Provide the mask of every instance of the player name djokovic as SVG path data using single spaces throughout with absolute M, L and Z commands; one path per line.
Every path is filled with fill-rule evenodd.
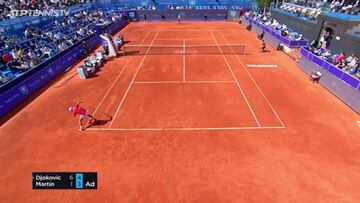
M 35 180 L 40 181 L 48 181 L 46 180 L 55 181 L 61 181 L 61 176 L 57 175 L 52 175 L 54 176 L 48 175 L 36 175 Z

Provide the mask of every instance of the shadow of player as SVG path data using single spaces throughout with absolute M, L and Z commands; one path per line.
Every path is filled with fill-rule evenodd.
M 140 53 L 140 51 L 126 51 L 125 49 L 125 55 L 130 56 L 135 55 L 145 55 L 145 53 L 141 54 Z
M 105 125 L 109 122 L 112 121 L 113 117 L 109 115 L 104 113 L 107 118 L 105 119 L 96 119 L 95 121 L 91 121 L 87 127 L 85 129 L 95 126 L 101 126 Z

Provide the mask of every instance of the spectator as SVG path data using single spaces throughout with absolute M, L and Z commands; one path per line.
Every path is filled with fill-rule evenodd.
M 331 39 L 332 38 L 330 32 L 327 31 L 323 34 L 321 42 L 321 44 L 322 42 L 321 47 L 327 49 L 329 47 Z
M 6 63 L 11 62 L 12 61 L 12 57 L 7 53 L 5 52 L 2 56 L 2 60 Z
M 326 50 L 321 54 L 321 58 L 325 59 L 326 61 L 331 55 L 331 54 L 330 50 Z
M 45 45 L 45 46 L 41 48 L 41 51 L 43 55 L 43 57 L 48 58 L 52 57 L 53 56 L 53 52 L 52 51 L 49 47 Z
M 117 21 L 123 17 L 120 15 L 108 15 L 105 11 L 97 10 L 92 11 L 84 11 L 76 13 L 63 19 L 58 19 L 52 22 L 42 30 L 35 28 L 26 28 L 23 33 L 24 37 L 18 36 L 6 36 L 0 29 L 0 50 L 3 50 L 0 54 L 0 62 L 3 66 L 9 63 L 10 67 L 16 70 L 24 71 L 35 67 L 42 62 L 52 57 L 59 52 L 64 50 L 87 37 L 97 32 L 93 29 L 96 23 L 100 22 L 106 25 L 114 21 Z M 66 2 L 63 0 L 58 0 L 50 1 L 46 0 L 38 3 L 41 4 L 44 2 L 51 4 L 54 2 Z M 22 42 L 18 42 L 17 38 L 23 39 L 26 38 L 27 40 Z M 87 45 L 83 43 L 84 50 L 88 50 Z M 31 2 L 26 0 L 21 0 L 21 2 Z M 4 15 L 0 12 L 0 17 Z M 0 1 L 0 9 L 1 11 L 1 0 Z M 36 0 L 30 0 L 33 2 Z
M 63 34 L 59 31 L 60 32 L 55 33 L 54 36 L 55 39 L 58 40 L 62 39 Z
M 351 54 L 350 56 L 346 58 L 346 62 L 349 63 L 355 59 L 356 57 L 356 55 L 355 54 Z
M 63 41 L 58 44 L 58 48 L 60 51 L 64 51 L 67 47 L 67 45 L 65 41 Z
M 310 44 L 310 49 L 313 53 L 318 47 L 318 44 L 317 40 L 313 40 Z
M 30 28 L 26 28 L 26 30 L 24 32 L 24 36 L 28 39 L 29 39 L 33 37 L 32 30 Z
M 29 66 L 31 67 L 29 68 L 35 68 L 38 64 L 36 59 L 31 59 L 30 62 Z
M 341 12 L 343 13 L 356 15 L 359 14 L 360 9 L 359 6 L 359 0 L 335 0 L 331 1 L 323 0 L 289 0 L 288 3 L 282 5 L 280 8 L 284 11 L 306 18 L 310 20 L 315 20 L 322 10 L 334 12 Z
M 85 35 L 85 29 L 84 28 L 80 28 L 77 32 L 78 35 L 82 37 L 86 36 Z
M 359 66 L 359 59 L 355 56 L 354 56 L 344 69 L 344 71 L 350 74 L 356 73 L 357 69 Z
M 25 56 L 25 53 L 23 49 L 21 48 L 19 48 L 18 53 L 18 57 L 21 58 Z
M 346 54 L 342 53 L 340 55 L 336 57 L 334 61 L 334 65 L 336 65 L 345 60 L 345 55 Z
M 295 39 L 295 41 L 299 41 L 303 39 L 303 35 L 301 34 L 299 34 Z
M 336 65 L 338 68 L 343 70 L 346 66 L 346 64 L 345 60 L 341 60 L 341 61 L 336 64 Z
M 11 67 L 12 67 L 21 71 L 25 71 L 29 69 L 30 68 L 29 64 L 25 61 L 21 59 L 20 59 L 13 61 L 11 65 Z
M 15 48 L 13 48 L 11 52 L 10 51 L 12 59 L 15 60 L 19 58 L 17 49 Z
M 252 14 L 252 19 L 259 22 L 268 27 L 278 32 L 280 32 L 281 35 L 290 39 L 290 40 L 297 41 L 302 40 L 302 34 L 289 30 L 285 24 L 280 24 L 274 19 L 272 19 L 265 14 L 256 13 L 256 12 L 251 14 L 248 12 L 244 14 L 246 15 L 244 16 L 251 16 Z M 251 25 L 249 24 L 247 28 L 248 30 Z
M 37 57 L 33 50 L 31 49 L 29 49 L 29 51 L 27 55 L 30 60 L 33 59 L 37 58 Z
M 269 26 L 269 28 L 274 29 L 275 29 L 275 26 L 276 28 L 279 24 L 278 21 L 274 19 L 273 21 Z
M 283 37 L 287 37 L 289 34 L 287 30 L 283 30 L 282 28 L 281 33 L 281 34 Z

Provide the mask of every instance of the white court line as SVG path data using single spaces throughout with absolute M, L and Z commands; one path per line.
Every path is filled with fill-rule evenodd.
M 133 84 L 171 84 L 188 83 L 197 83 L 208 84 L 213 83 L 217 84 L 236 83 L 236 81 L 134 81 Z
M 171 84 L 184 83 L 181 81 L 135 81 L 132 83 L 137 84 Z
M 169 38 L 162 39 L 158 39 L 160 38 L 156 39 L 156 41 L 181 41 L 185 38 L 180 38 L 168 39 Z M 208 38 L 203 38 L 197 39 L 193 38 L 195 39 L 187 38 L 187 40 L 200 40 L 198 41 L 203 40 L 205 41 L 206 40 L 206 41 L 211 40 L 213 39 L 211 38 L 207 39 Z
M 137 70 L 134 75 L 125 93 L 125 94 L 122 99 L 117 109 L 111 122 L 109 126 L 109 128 L 111 127 L 120 109 L 133 83 L 142 65 L 146 57 L 146 56 L 150 50 L 151 46 L 154 42 L 159 32 L 157 31 L 155 36 L 145 55 L 143 57 L 139 65 L 138 66 Z
M 204 84 L 209 83 L 217 83 L 221 84 L 226 83 L 236 83 L 236 81 L 186 81 L 186 83 L 206 83 Z
M 227 59 L 224 55 L 223 53 L 222 55 L 222 51 L 219 46 L 218 47 L 219 51 L 220 49 L 221 54 L 227 65 L 230 71 L 231 72 L 234 79 L 235 80 L 238 87 L 242 95 L 250 110 L 258 126 L 261 127 L 261 126 L 251 106 L 238 81 Z M 217 41 L 214 36 L 212 31 L 210 32 L 216 44 L 218 45 Z
M 152 31 L 159 31 L 163 32 L 163 31 L 178 32 L 187 32 L 185 31 L 193 32 L 197 31 L 201 32 L 205 32 L 220 31 L 218 30 L 211 30 L 207 29 L 209 30 L 149 30 Z M 239 32 L 240 30 L 241 29 L 236 30 L 238 29 L 233 29 L 231 30 L 221 30 L 223 31 L 227 31 L 229 32 L 234 31 Z
M 113 82 L 111 86 L 107 91 L 96 108 L 93 113 L 93 117 L 94 116 L 104 101 L 105 99 L 112 89 L 117 82 L 120 77 L 130 62 L 132 58 L 129 58 L 128 62 L 125 65 L 121 71 L 118 75 L 114 82 Z
M 213 44 L 202 44 L 198 45 L 191 45 L 185 46 L 185 48 L 190 47 L 206 47 L 223 46 L 227 46 L 225 47 L 232 46 L 242 46 L 246 47 L 246 44 L 217 44 L 219 45 Z M 169 47 L 182 48 L 184 47 L 184 43 L 183 45 L 171 45 L 167 44 L 163 45 L 155 44 L 157 45 L 152 45 L 152 48 L 163 47 Z M 124 45 L 125 49 L 127 47 L 148 47 L 151 45 L 145 45 L 141 44 L 139 45 L 133 44 L 131 45 Z M 189 40 L 187 39 L 183 39 L 183 41 L 185 40 Z M 211 40 L 213 40 L 212 38 Z
M 107 91 L 96 108 L 93 113 L 94 116 L 98 110 L 107 96 L 118 80 L 127 66 L 130 62 L 132 58 L 131 56 L 128 61 L 117 77 L 111 86 Z M 147 33 L 140 43 L 141 44 L 143 43 L 145 39 L 148 35 L 150 32 L 149 30 Z
M 237 60 L 239 61 L 243 68 L 247 73 L 250 78 L 255 85 L 258 90 L 264 98 L 267 103 L 268 104 L 275 115 L 280 122 L 283 127 L 285 127 L 285 125 L 284 124 L 275 110 L 272 105 L 267 98 L 254 79 L 247 69 L 246 69 L 244 64 L 241 59 L 240 59 L 238 55 L 236 55 Z M 228 43 L 228 41 L 223 35 L 221 31 L 220 33 L 221 35 L 224 40 Z
M 217 128 L 215 127 L 195 128 L 89 128 L 85 130 L 89 131 L 87 130 L 94 131 L 209 131 L 238 130 L 257 130 L 276 129 L 285 129 L 285 127 L 281 126 L 264 126 L 262 127 L 221 127 Z
M 186 48 L 185 50 L 186 44 L 186 39 L 183 39 L 183 82 L 187 81 L 186 80 L 186 71 L 185 73 L 186 69 L 186 64 L 185 66 L 186 60 Z

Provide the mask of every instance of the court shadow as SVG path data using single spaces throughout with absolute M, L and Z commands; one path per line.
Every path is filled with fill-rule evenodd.
M 140 55 L 140 52 L 138 51 L 125 51 L 127 56 L 136 55 Z
M 101 126 L 105 125 L 109 122 L 113 120 L 113 117 L 109 115 L 104 113 L 106 117 L 106 118 L 101 119 L 97 118 L 96 117 L 96 121 L 93 121 L 89 123 L 89 125 L 84 129 L 90 128 L 94 126 Z
M 88 78 L 86 79 L 91 79 L 99 77 L 99 74 L 95 73 L 95 74 Z

